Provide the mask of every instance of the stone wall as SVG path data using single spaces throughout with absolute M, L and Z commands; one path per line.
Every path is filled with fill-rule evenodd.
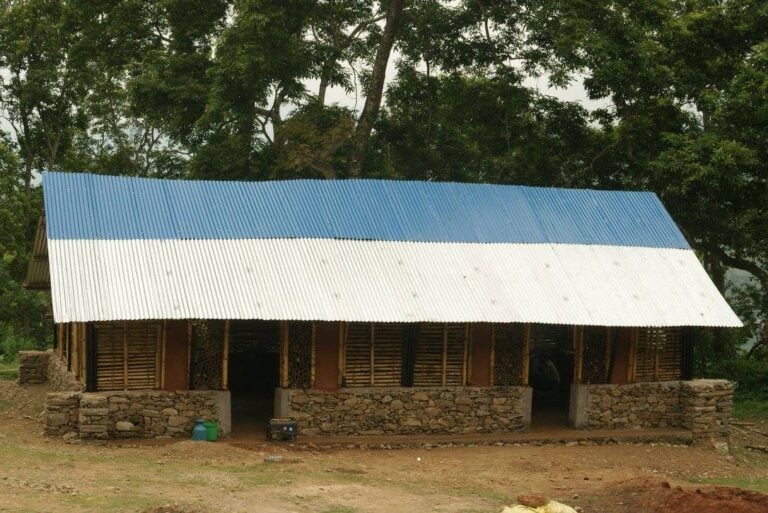
M 336 391 L 293 389 L 278 389 L 276 395 L 276 415 L 282 417 L 294 417 L 298 422 L 300 435 L 366 435 L 432 433 L 484 433 L 517 431 L 527 429 L 530 425 L 531 388 L 511 386 L 504 387 L 390 388 L 379 387 L 363 388 L 347 388 Z
M 44 433 L 49 436 L 59 436 L 76 437 L 78 434 L 81 392 L 55 392 L 47 394 L 44 413 Z
M 189 437 L 197 417 L 219 422 L 220 434 L 228 434 L 231 430 L 230 393 L 222 391 L 182 391 L 176 392 L 154 391 L 129 391 L 125 392 L 98 392 L 94 393 L 64 392 L 49 393 L 46 400 L 45 433 L 51 436 L 64 436 L 85 439 L 174 437 Z
M 695 439 L 703 440 L 708 439 L 728 438 L 730 434 L 730 422 L 732 410 L 734 386 L 731 382 L 724 380 L 695 380 L 681 382 L 680 397 L 682 414 L 681 419 L 681 425 L 692 431 Z
M 573 385 L 573 389 L 582 389 L 587 391 L 586 418 L 574 423 L 578 427 L 583 427 L 591 429 L 644 428 L 672 427 L 680 425 L 680 381 L 670 381 L 668 382 L 653 382 L 618 385 Z
M 52 351 L 21 351 L 19 355 L 19 372 L 18 383 L 24 385 L 49 383 L 52 391 L 84 391 L 84 384 L 76 379 L 73 373 L 67 370 L 66 364 Z
M 18 384 L 23 385 L 28 385 L 41 384 L 47 382 L 48 378 L 48 368 L 52 353 L 44 351 L 21 351 L 19 354 L 19 363 Z
M 72 372 L 68 371 L 65 363 L 53 353 L 49 353 L 50 357 L 47 372 L 48 381 L 52 391 L 83 391 L 86 389 L 82 381 L 77 380 Z
M 683 427 L 692 431 L 695 439 L 729 437 L 732 406 L 733 384 L 725 380 L 694 380 L 684 381 L 650 382 L 619 385 L 573 385 L 571 392 L 570 422 L 578 428 L 601 429 Z

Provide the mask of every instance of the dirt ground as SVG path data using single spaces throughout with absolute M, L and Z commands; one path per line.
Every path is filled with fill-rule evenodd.
M 768 464 L 768 454 L 745 449 L 744 445 L 766 445 L 768 438 L 753 431 L 768 432 L 768 423 L 760 422 L 743 426 L 734 438 L 730 454 L 704 447 L 659 445 L 574 445 L 459 447 L 387 450 L 322 450 L 292 449 L 284 445 L 250 444 L 245 448 L 226 443 L 148 442 L 113 445 L 74 444 L 42 437 L 39 419 L 46 387 L 18 387 L 12 382 L 0 381 L 0 512 L 46 512 L 127 511 L 160 513 L 255 512 L 303 512 L 340 513 L 428 512 L 465 513 L 497 512 L 523 494 L 542 495 L 579 508 L 586 512 L 622 513 L 647 512 L 651 513 L 768 512 Z M 270 456 L 282 456 L 281 462 L 264 461 Z

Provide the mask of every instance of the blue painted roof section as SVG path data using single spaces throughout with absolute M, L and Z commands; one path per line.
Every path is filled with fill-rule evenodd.
M 46 172 L 42 177 L 49 239 L 228 239 L 261 238 L 327 238 L 398 241 L 509 243 L 564 243 L 674 248 L 690 248 L 685 239 L 655 194 L 644 192 L 603 191 L 500 185 L 374 180 L 299 180 L 256 182 L 228 182 L 165 180 L 72 173 Z

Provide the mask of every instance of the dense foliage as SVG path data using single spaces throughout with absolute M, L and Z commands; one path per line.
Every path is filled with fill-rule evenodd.
M 44 339 L 46 296 L 21 289 L 40 203 L 35 177 L 43 168 L 150 176 L 256 180 L 293 177 L 341 178 L 364 176 L 653 190 L 660 196 L 699 253 L 708 271 L 747 324 L 743 331 L 707 331 L 701 350 L 724 359 L 768 360 L 768 115 L 768 4 L 759 0 L 458 0 L 155 0 L 2 0 L 0 4 L 0 127 L 5 133 L 0 143 L 0 339 L 17 341 Z M 557 87 L 581 81 L 589 97 L 608 107 L 591 110 L 531 89 L 528 78 L 541 76 Z M 328 93 L 336 88 L 357 96 L 356 108 L 330 103 Z M 729 269 L 739 270 L 741 279 L 732 281 Z

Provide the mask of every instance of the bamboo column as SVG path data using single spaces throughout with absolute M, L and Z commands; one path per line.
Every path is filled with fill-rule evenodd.
M 530 359 L 530 348 L 531 326 L 530 324 L 525 324 L 523 330 L 523 350 L 521 366 L 522 369 L 521 384 L 525 386 L 529 385 Z
M 230 339 L 230 320 L 226 320 L 224 327 L 223 353 L 222 358 L 222 386 L 223 390 L 228 390 L 228 362 Z
M 280 386 L 283 388 L 287 388 L 289 384 L 288 367 L 289 326 L 287 321 L 281 321 L 280 328 Z

